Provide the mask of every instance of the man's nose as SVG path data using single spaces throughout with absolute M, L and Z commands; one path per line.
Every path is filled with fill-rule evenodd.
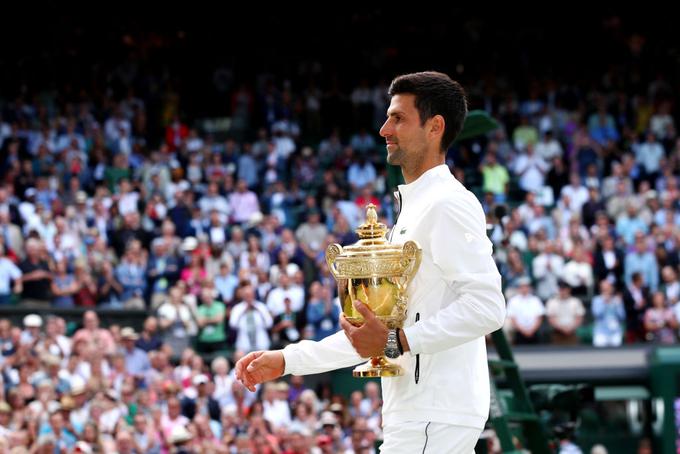
M 380 129 L 379 133 L 381 137 L 387 137 L 389 134 L 390 136 L 390 131 L 391 129 L 388 124 L 390 122 L 386 121 L 382 126 Z

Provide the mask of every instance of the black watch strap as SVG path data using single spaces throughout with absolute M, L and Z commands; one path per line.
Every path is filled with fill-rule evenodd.
M 400 355 L 403 355 L 404 353 L 403 347 L 400 340 L 400 333 L 401 329 L 400 328 L 396 328 L 396 337 L 397 345 Z

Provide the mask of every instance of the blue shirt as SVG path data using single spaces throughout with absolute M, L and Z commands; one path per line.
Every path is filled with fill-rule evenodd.
M 141 375 L 147 371 L 150 368 L 150 364 L 147 353 L 140 349 L 136 347 L 132 351 L 124 350 L 126 368 L 129 373 L 133 375 Z
M 644 281 L 644 285 L 648 286 L 651 292 L 657 291 L 659 278 L 658 273 L 658 266 L 656 258 L 651 252 L 646 252 L 641 254 L 635 251 L 627 255 L 624 262 L 624 268 L 625 284 L 630 285 L 633 273 L 638 272 L 643 276 Z
M 594 332 L 598 334 L 609 335 L 619 334 L 623 332 L 623 322 L 625 319 L 625 311 L 621 299 L 617 296 L 612 296 L 610 302 L 607 304 L 602 296 L 598 294 L 592 301 L 592 312 L 594 319 Z

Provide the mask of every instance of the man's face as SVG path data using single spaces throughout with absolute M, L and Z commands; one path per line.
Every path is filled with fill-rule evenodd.
M 89 312 L 85 314 L 84 319 L 84 324 L 87 329 L 97 329 L 98 327 L 98 320 L 96 314 L 91 312 Z
M 402 165 L 417 156 L 422 155 L 427 146 L 427 136 L 425 128 L 421 123 L 421 119 L 415 104 L 415 95 L 409 94 L 399 94 L 392 97 L 387 113 L 388 118 L 380 130 L 380 135 L 385 138 L 387 151 L 387 162 L 393 165 Z
M 138 432 L 142 433 L 146 431 L 146 420 L 144 416 L 140 415 L 136 415 L 134 419 L 134 424 L 135 428 Z

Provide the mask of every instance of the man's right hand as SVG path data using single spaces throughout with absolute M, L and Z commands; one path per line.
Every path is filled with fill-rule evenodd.
M 236 377 L 247 388 L 253 393 L 255 390 L 255 385 L 278 378 L 284 373 L 285 363 L 283 353 L 280 351 L 260 351 L 252 352 L 240 359 L 236 364 Z

